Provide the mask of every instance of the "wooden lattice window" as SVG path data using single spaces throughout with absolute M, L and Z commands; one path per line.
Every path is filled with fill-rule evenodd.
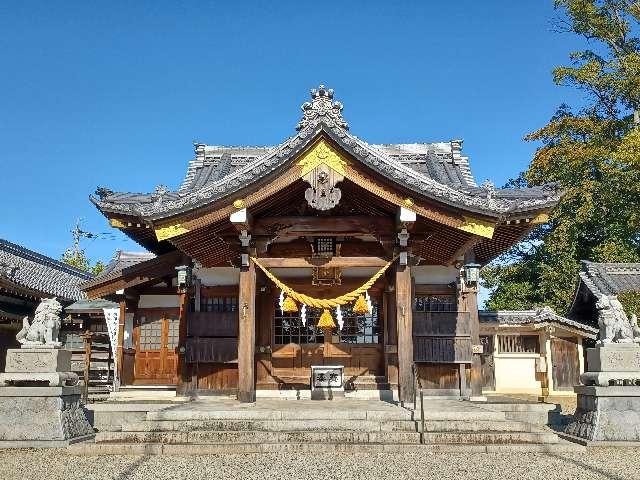
M 238 296 L 202 296 L 200 304 L 200 312 L 214 312 L 218 313 L 227 312 L 234 312 L 238 311 Z
M 156 351 L 161 349 L 161 343 L 163 319 L 152 320 L 147 322 L 145 317 L 141 317 L 141 324 L 139 330 L 140 339 L 139 343 L 141 351 Z
M 180 322 L 179 319 L 173 318 L 168 318 L 168 326 L 167 349 L 174 349 L 178 347 L 179 341 L 179 326 Z
M 302 323 L 299 312 L 281 312 L 277 304 L 274 319 L 274 344 L 281 344 L 293 343 L 298 344 L 324 343 L 323 330 L 315 328 L 323 309 L 307 308 L 306 316 L 307 320 L 305 327 Z M 382 338 L 378 302 L 372 299 L 372 312 L 365 315 L 355 315 L 351 310 L 350 306 L 342 306 L 343 328 L 337 332 L 339 336 L 339 343 L 362 344 L 377 344 L 382 342 Z M 337 324 L 335 309 L 330 312 Z
M 539 339 L 538 335 L 498 335 L 498 353 L 540 353 Z
M 453 295 L 419 295 L 415 297 L 414 304 L 414 310 L 420 312 L 452 312 L 457 310 L 456 297 Z

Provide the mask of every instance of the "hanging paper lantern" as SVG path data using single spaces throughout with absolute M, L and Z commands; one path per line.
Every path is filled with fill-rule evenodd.
M 352 309 L 354 314 L 359 315 L 363 315 L 369 313 L 369 307 L 363 295 L 360 295 L 356 301 Z
M 344 322 L 340 306 L 338 306 L 340 305 L 336 306 L 336 317 L 338 324 L 340 330 L 342 330 L 344 325 Z
M 284 299 L 282 308 L 283 312 L 291 313 L 299 311 L 297 305 L 293 299 L 288 296 Z
M 306 306 L 304 303 L 301 308 L 301 319 L 302 325 L 306 327 L 306 319 L 307 321 L 306 314 Z
M 318 328 L 331 329 L 335 327 L 335 324 L 332 316 L 328 309 L 324 309 L 321 315 L 317 325 Z

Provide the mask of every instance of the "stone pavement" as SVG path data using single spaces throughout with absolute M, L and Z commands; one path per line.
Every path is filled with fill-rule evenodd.
M 196 456 L 71 456 L 64 450 L 0 450 L 0 479 L 94 480 L 203 479 L 211 480 L 224 479 L 315 479 L 336 478 L 341 480 L 360 479 L 390 480 L 423 479 L 500 480 L 504 479 L 533 480 L 587 479 L 592 480 L 640 480 L 640 469 L 636 450 L 589 449 L 588 454 L 580 453 L 541 454 L 521 453 L 484 454 L 466 453 L 375 453 L 368 455 L 345 453 L 326 454 L 320 449 L 315 453 L 239 454 Z

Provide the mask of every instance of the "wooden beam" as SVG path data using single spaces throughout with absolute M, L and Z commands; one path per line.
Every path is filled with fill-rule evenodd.
M 479 334 L 480 330 L 479 321 L 478 302 L 477 298 L 478 294 L 478 290 L 477 286 L 473 286 L 465 285 L 464 291 L 461 293 L 465 311 L 469 312 L 469 316 L 471 340 L 473 346 L 480 346 L 480 341 Z M 471 376 L 470 381 L 471 395 L 472 399 L 482 399 L 482 390 L 483 380 L 481 362 L 481 353 L 472 353 Z M 471 263 L 475 261 L 475 256 L 472 251 L 465 254 L 465 263 Z
M 255 309 L 256 275 L 254 262 L 250 261 L 248 267 L 241 269 L 239 283 L 239 309 L 240 307 L 238 338 L 238 400 L 241 402 L 255 402 L 256 395 L 255 392 Z
M 382 267 L 388 263 L 386 259 L 378 257 L 343 257 L 321 258 L 314 258 L 310 257 L 304 258 L 271 258 L 265 257 L 258 259 L 260 263 L 267 268 L 303 268 L 322 267 L 327 268 L 336 267 L 340 268 L 353 267 Z
M 252 227 L 252 234 L 257 235 L 302 236 L 338 236 L 361 235 L 389 234 L 395 231 L 395 225 L 392 218 L 380 216 L 332 216 L 326 217 L 304 216 L 293 216 L 291 217 L 270 217 L 256 218 Z
M 400 401 L 404 404 L 409 404 L 414 401 L 413 358 L 412 310 L 412 283 L 410 270 L 410 266 L 398 266 L 396 270 L 395 281 L 397 334 L 398 377 L 399 397 Z

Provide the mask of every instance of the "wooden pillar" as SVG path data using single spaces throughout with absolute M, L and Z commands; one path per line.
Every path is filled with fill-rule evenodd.
M 190 367 L 186 360 L 187 319 L 188 303 L 188 295 L 187 291 L 180 291 L 179 296 L 179 320 L 178 343 L 178 352 L 177 367 L 178 379 L 176 389 L 176 394 L 181 396 L 193 393 L 194 387 L 191 381 Z
M 398 376 L 399 398 L 402 403 L 410 403 L 414 401 L 413 357 L 412 312 L 412 284 L 410 267 L 399 265 L 396 270 L 395 280 L 397 336 Z
M 398 385 L 398 369 L 397 346 L 396 303 L 395 294 L 395 279 L 388 276 L 388 283 L 383 296 L 384 326 L 384 334 L 385 369 L 388 383 L 393 387 Z
M 254 261 L 248 260 L 248 266 L 242 268 L 240 272 L 239 289 L 239 309 L 238 350 L 238 400 L 242 402 L 255 402 L 255 311 L 256 275 Z

